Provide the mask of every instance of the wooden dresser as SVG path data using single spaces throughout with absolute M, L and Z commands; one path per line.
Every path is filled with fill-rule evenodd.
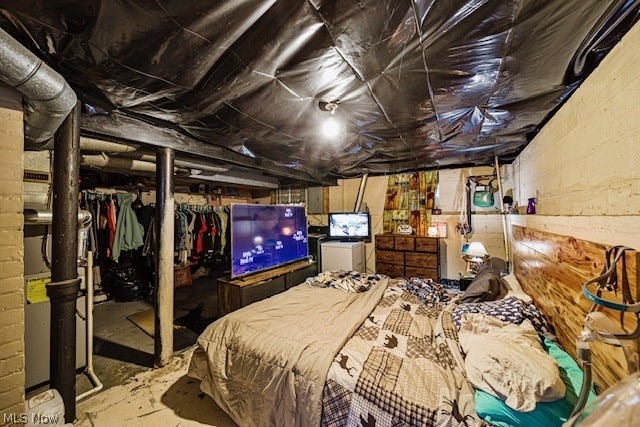
M 382 234 L 375 236 L 376 273 L 383 274 L 393 277 L 417 277 L 430 278 L 437 282 L 439 274 L 439 239 L 430 237 L 407 235 Z

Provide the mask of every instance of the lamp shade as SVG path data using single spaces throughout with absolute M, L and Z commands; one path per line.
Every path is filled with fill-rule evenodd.
M 488 252 L 486 250 L 484 246 L 481 242 L 470 242 L 469 246 L 465 252 L 465 255 L 472 257 L 484 258 L 484 257 L 488 256 Z

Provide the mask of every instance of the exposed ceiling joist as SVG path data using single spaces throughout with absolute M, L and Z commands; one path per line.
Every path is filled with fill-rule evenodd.
M 312 177 L 306 173 L 277 165 L 264 159 L 254 158 L 237 153 L 227 148 L 201 142 L 173 130 L 154 126 L 135 119 L 120 115 L 115 114 L 107 116 L 84 117 L 81 121 L 81 130 L 84 136 L 121 140 L 128 142 L 140 143 L 153 146 L 171 148 L 177 151 L 220 161 L 267 173 L 276 176 L 319 185 L 336 185 L 337 180 L 319 179 Z

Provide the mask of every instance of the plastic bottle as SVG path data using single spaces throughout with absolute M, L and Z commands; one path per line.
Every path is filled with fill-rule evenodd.
M 527 214 L 534 214 L 536 213 L 536 209 L 535 204 L 536 203 L 535 198 L 529 198 L 528 201 L 528 203 L 526 211 Z

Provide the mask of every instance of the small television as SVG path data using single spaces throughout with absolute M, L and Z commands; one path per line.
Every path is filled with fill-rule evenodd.
M 371 237 L 371 231 L 370 216 L 368 212 L 338 212 L 336 213 L 329 213 L 328 221 L 329 223 L 329 237 L 333 239 L 338 239 L 348 241 L 360 241 L 358 240 L 370 241 Z
M 307 258 L 309 254 L 308 243 L 307 220 L 303 206 L 282 205 L 232 204 L 231 209 L 231 253 L 232 257 L 231 276 L 238 277 L 264 270 Z

